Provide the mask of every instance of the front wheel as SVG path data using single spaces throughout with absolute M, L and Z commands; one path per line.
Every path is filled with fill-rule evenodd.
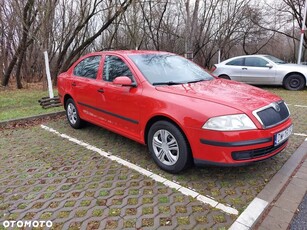
M 73 128 L 78 129 L 82 127 L 82 121 L 80 117 L 77 109 L 73 99 L 71 99 L 71 98 L 67 100 L 65 108 L 66 108 L 66 113 L 67 119 L 69 123 Z
M 164 170 L 171 173 L 178 173 L 183 170 L 190 165 L 191 161 L 191 153 L 190 148 L 185 137 L 182 133 L 176 126 L 171 123 L 167 121 L 158 121 L 152 125 L 149 131 L 148 136 L 148 147 L 151 154 L 154 160 L 159 167 Z
M 293 74 L 289 76 L 284 80 L 284 87 L 289 90 L 302 90 L 304 88 L 305 84 L 305 78 L 301 75 L 297 74 Z

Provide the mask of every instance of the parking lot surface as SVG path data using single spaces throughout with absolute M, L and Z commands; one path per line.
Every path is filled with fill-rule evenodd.
M 120 229 L 124 228 L 161 229 L 227 229 L 239 215 L 230 214 L 206 204 L 141 174 L 136 171 L 108 159 L 91 150 L 45 130 L 39 124 L 31 127 L 1 130 L 0 144 L 0 223 L 9 220 L 49 220 L 53 222 L 53 229 L 81 229 L 111 228 Z M 53 129 L 60 133 L 74 138 L 139 166 L 222 204 L 229 205 L 241 213 L 264 187 L 306 138 L 307 132 L 307 91 L 292 92 L 281 88 L 267 87 L 265 89 L 272 91 L 284 98 L 290 109 L 294 125 L 294 133 L 291 137 L 288 146 L 283 152 L 268 160 L 242 167 L 209 167 L 198 168 L 194 167 L 177 175 L 172 175 L 160 170 L 154 163 L 149 154 L 146 147 L 123 137 L 88 123 L 82 130 L 74 130 L 68 124 L 64 116 L 52 121 L 44 122 L 44 125 Z

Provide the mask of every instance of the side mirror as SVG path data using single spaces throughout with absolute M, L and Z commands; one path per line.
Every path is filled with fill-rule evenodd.
M 135 87 L 136 85 L 129 77 L 125 76 L 118 76 L 120 77 L 116 77 L 113 81 L 113 84 L 117 85 L 126 86 Z
M 273 66 L 273 65 L 269 63 L 265 65 L 267 66 L 265 67 L 272 68 Z

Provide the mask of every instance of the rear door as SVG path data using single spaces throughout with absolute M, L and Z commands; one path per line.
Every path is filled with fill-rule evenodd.
M 97 117 L 97 110 L 95 110 L 96 99 L 99 93 L 97 90 L 97 81 L 96 79 L 98 75 L 100 62 L 101 62 L 101 55 L 92 55 L 94 56 L 87 57 L 82 60 L 77 64 L 73 70 L 71 83 L 72 87 L 73 96 L 78 107 L 81 118 L 86 118 L 91 120 Z

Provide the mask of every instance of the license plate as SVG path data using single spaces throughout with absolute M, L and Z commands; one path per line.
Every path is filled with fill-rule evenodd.
M 275 134 L 274 137 L 274 146 L 276 146 L 284 141 L 292 134 L 293 127 L 291 124 L 291 126 L 284 130 L 280 132 Z

